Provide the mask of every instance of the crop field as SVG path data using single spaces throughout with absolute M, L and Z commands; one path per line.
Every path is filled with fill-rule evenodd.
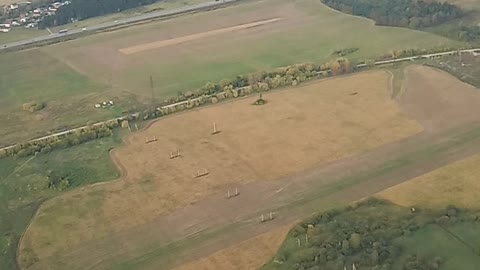
M 7 91 L 11 96 L 8 107 L 0 112 L 9 117 L 0 117 L 0 125 L 4 127 L 0 143 L 5 144 L 42 134 L 52 129 L 116 115 L 141 103 L 149 103 L 153 100 L 149 77 L 154 77 L 154 98 L 158 101 L 202 86 L 209 81 L 215 82 L 241 74 L 301 62 L 321 62 L 337 57 L 332 55 L 334 51 L 349 48 L 360 49 L 347 57 L 354 59 L 372 58 L 395 49 L 453 47 L 462 44 L 430 33 L 397 28 L 377 27 L 369 20 L 350 16 L 331 10 L 314 0 L 300 0 L 295 2 L 266 0 L 246 2 L 218 10 L 177 17 L 164 21 L 159 21 L 95 35 L 72 41 L 17 53 L 0 55 L 2 82 L 9 82 Z M 22 114 L 21 104 L 33 90 L 37 95 L 44 93 L 42 101 L 48 102 L 46 113 L 42 115 Z M 93 103 L 112 99 L 118 104 L 115 111 L 93 110 Z M 131 54 L 123 54 L 121 50 L 155 44 L 172 44 L 168 46 L 163 46 Z M 39 57 L 45 62 L 54 63 L 53 68 L 38 69 L 39 64 L 29 65 L 25 63 L 36 63 Z M 57 92 L 51 96 L 52 84 L 66 82 L 63 87 L 53 87 Z M 19 121 L 23 128 L 10 124 Z M 277 19 L 261 25 L 255 23 Z M 75 113 L 80 117 L 67 117 Z M 23 63 L 20 67 L 15 63 Z
M 160 216 L 181 207 L 194 205 L 208 196 L 233 190 L 237 186 L 257 182 L 269 183 L 300 171 L 359 153 L 421 132 L 421 127 L 415 122 L 404 116 L 390 96 L 391 77 L 383 70 L 312 83 L 292 90 L 276 92 L 265 95 L 268 103 L 262 106 L 253 106 L 254 97 L 169 117 L 155 123 L 146 130 L 126 137 L 126 146 L 114 151 L 114 162 L 123 169 L 123 178 L 116 182 L 79 189 L 53 199 L 44 204 L 25 235 L 20 250 L 20 263 L 24 268 L 39 269 L 46 265 L 55 268 L 68 262 L 72 267 L 98 262 L 114 265 L 120 258 L 111 257 L 108 261 L 80 256 L 70 257 L 78 248 L 83 249 L 109 235 L 153 226 Z M 191 222 L 181 225 L 195 228 L 202 218 L 192 216 Z M 135 243 L 131 242 L 119 253 L 129 251 L 135 253 Z M 196 179 L 197 172 L 206 169 L 210 173 L 206 176 Z M 170 159 L 170 153 L 179 149 L 181 158 Z M 213 121 L 221 132 L 211 136 Z M 137 241 L 130 232 L 120 237 Z M 172 238 L 175 234 L 170 227 L 165 229 Z M 146 140 L 155 137 L 158 141 L 146 144 Z M 73 252 L 62 255 L 62 250 L 69 250 Z M 100 250 L 96 256 L 103 256 Z

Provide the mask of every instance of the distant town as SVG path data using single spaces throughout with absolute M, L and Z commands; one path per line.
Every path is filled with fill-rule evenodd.
M 46 17 L 50 16 L 54 16 L 56 12 L 60 7 L 71 4 L 71 1 L 68 0 L 64 1 L 58 1 L 45 6 L 41 6 L 35 7 L 31 1 L 26 1 L 22 2 L 14 3 L 4 6 L 1 12 L 3 12 L 0 17 L 0 33 L 6 33 L 10 32 L 13 28 L 18 27 L 33 28 L 37 28 L 39 23 Z

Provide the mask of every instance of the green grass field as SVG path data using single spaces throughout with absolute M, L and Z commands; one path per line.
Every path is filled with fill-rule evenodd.
M 89 121 L 96 121 L 120 115 L 122 103 L 118 100 L 118 106 L 106 110 L 100 109 L 94 109 L 93 105 L 98 102 L 109 100 L 101 95 L 109 90 L 104 85 L 93 81 L 78 73 L 61 62 L 37 50 L 33 50 L 20 53 L 0 54 L 0 127 L 0 138 L 0 145 L 6 145 L 39 136 L 47 135 L 47 131 L 57 128 L 84 125 Z M 35 113 L 26 112 L 22 110 L 22 104 L 30 101 L 43 102 L 47 103 L 45 109 Z
M 480 262 L 480 257 L 478 252 L 474 252 L 470 247 L 456 238 L 460 235 L 466 235 L 468 232 L 469 241 L 473 242 L 475 246 L 478 246 L 480 234 L 478 223 L 463 223 L 450 226 L 446 230 L 437 225 L 430 225 L 408 236 L 397 239 L 397 244 L 408 250 L 409 252 L 418 254 L 427 257 L 435 257 L 440 256 L 444 261 L 439 270 L 476 270 Z M 471 230 L 467 232 L 461 231 L 467 227 Z M 451 234 L 447 231 L 452 231 L 456 234 Z M 401 270 L 401 267 L 398 267 L 394 270 Z
M 357 52 L 349 56 L 354 59 L 372 58 L 395 49 L 408 48 L 426 48 L 461 45 L 458 43 L 427 33 L 405 29 L 373 26 L 372 21 L 362 18 L 350 16 L 331 10 L 314 0 L 301 0 L 292 4 L 286 0 L 276 1 L 267 0 L 260 2 L 247 2 L 241 5 L 217 11 L 186 16 L 165 22 L 158 22 L 102 35 L 91 36 L 78 41 L 48 47 L 45 51 L 67 59 L 93 79 L 110 80 L 112 68 L 118 84 L 141 95 L 150 95 L 149 74 L 155 78 L 157 97 L 168 96 L 194 89 L 210 81 L 216 81 L 261 69 L 267 69 L 300 62 L 322 62 L 332 58 L 332 51 L 348 48 L 360 48 Z M 274 17 L 284 18 L 283 22 L 264 26 L 255 31 L 242 31 L 221 35 L 212 42 L 208 39 L 202 39 L 189 43 L 144 52 L 128 56 L 117 53 L 118 49 L 164 39 L 173 38 L 254 21 L 267 19 Z M 103 57 L 93 52 L 96 48 L 102 49 Z M 86 52 L 88 48 L 92 53 Z
M 50 33 L 46 30 L 31 29 L 31 28 L 27 29 L 23 27 L 15 27 L 17 28 L 13 28 L 10 32 L 6 33 L 0 33 L 0 44 L 4 44 L 21 40 L 33 38 L 41 36 L 47 35 Z
M 19 239 L 39 205 L 43 201 L 61 192 L 47 188 L 48 171 L 54 171 L 68 177 L 72 188 L 101 181 L 108 181 L 118 177 L 118 172 L 112 163 L 108 155 L 108 150 L 120 144 L 120 138 L 117 133 L 114 137 L 101 139 L 81 145 L 43 155 L 39 155 L 27 158 L 9 158 L 0 160 L 0 264 L 2 270 L 16 269 L 15 258 L 15 253 Z

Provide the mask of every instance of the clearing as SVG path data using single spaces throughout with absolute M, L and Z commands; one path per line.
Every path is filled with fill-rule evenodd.
M 20 254 L 20 261 L 24 267 L 32 262 L 23 259 L 35 257 L 40 263 L 31 265 L 33 269 L 46 265 L 53 267 L 63 259 L 59 252 L 66 249 L 73 250 L 108 235 L 153 223 L 161 214 L 179 207 L 194 204 L 209 195 L 221 193 L 240 185 L 257 182 L 264 183 L 362 152 L 418 133 L 422 130 L 417 123 L 405 117 L 390 98 L 391 76 L 383 70 L 316 82 L 295 89 L 266 94 L 267 105 L 253 107 L 254 97 L 197 110 L 193 113 L 185 113 L 162 119 L 140 133 L 133 134 L 125 139 L 126 146 L 114 151 L 114 160 L 124 171 L 122 181 L 80 189 L 58 197 L 44 204 L 25 235 Z M 209 175 L 202 178 L 194 178 L 197 170 L 208 169 Z M 182 157 L 170 160 L 170 151 L 180 150 Z M 222 132 L 216 135 L 211 135 L 213 120 Z M 83 215 L 93 207 L 99 211 L 94 215 Z M 146 144 L 145 140 L 156 136 L 157 142 Z M 195 221 L 191 224 L 186 226 L 195 227 Z M 88 259 L 81 256 L 78 260 Z

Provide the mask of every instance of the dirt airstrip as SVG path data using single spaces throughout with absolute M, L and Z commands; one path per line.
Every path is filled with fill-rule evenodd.
M 272 18 L 274 19 L 265 20 L 249 23 L 219 29 L 191 35 L 164 40 L 157 41 L 143 44 L 120 49 L 119 51 L 124 54 L 127 55 L 133 54 L 149 50 L 156 49 L 168 46 L 178 45 L 178 44 L 211 37 L 221 34 L 251 28 L 260 26 L 276 22 L 282 19 L 280 18 Z
M 25 235 L 20 247 L 19 261 L 23 268 L 35 269 L 68 267 L 72 269 L 100 269 L 117 265 L 132 268 L 154 269 L 159 265 L 177 265 L 182 255 L 192 259 L 212 253 L 221 248 L 289 223 L 314 211 L 366 196 L 478 150 L 474 147 L 455 148 L 461 141 L 451 143 L 452 127 L 465 125 L 473 119 L 466 116 L 480 109 L 471 106 L 480 96 L 473 94 L 475 90 L 457 81 L 448 75 L 425 67 L 412 67 L 407 70 L 407 83 L 399 97 L 400 108 L 389 97 L 390 76 L 384 72 L 372 72 L 329 80 L 267 95 L 267 106 L 251 106 L 253 97 L 163 119 L 144 131 L 128 137 L 125 146 L 113 153 L 128 173 L 121 181 L 80 189 L 48 201 L 42 206 Z M 262 227 L 255 226 L 259 212 L 276 209 L 281 217 Z M 414 152 L 434 143 L 445 145 L 432 160 Z M 397 172 L 383 169 L 382 164 L 399 155 L 412 156 L 412 162 L 393 163 L 388 168 L 398 168 Z M 240 187 L 241 195 L 233 200 L 225 200 L 226 190 Z M 211 174 L 202 178 L 193 178 L 197 171 L 206 167 Z M 168 152 L 181 149 L 182 158 L 170 160 Z M 212 121 L 217 121 L 221 133 L 210 136 Z M 228 238 L 217 237 L 228 224 L 232 224 Z M 407 118 L 406 113 L 428 128 L 423 133 L 417 123 Z M 158 137 L 157 143 L 145 144 L 145 138 Z M 418 109 L 425 106 L 431 118 L 422 118 L 426 111 Z M 463 106 L 462 113 L 456 112 L 455 106 Z M 455 99 L 456 95 L 462 95 L 468 99 Z M 467 141 L 479 146 L 478 141 Z M 201 235 L 212 235 L 204 240 Z

